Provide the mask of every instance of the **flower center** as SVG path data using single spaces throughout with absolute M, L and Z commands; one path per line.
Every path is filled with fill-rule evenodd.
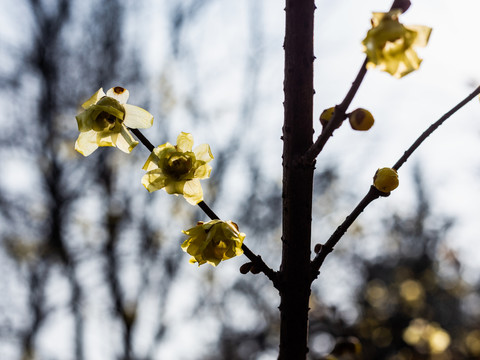
M 123 120 L 124 122 L 125 111 L 124 107 L 115 99 L 105 96 L 92 106 L 92 110 L 97 114 L 94 113 L 93 130 L 98 131 L 106 131 L 119 132 L 121 131 Z
M 214 241 L 213 247 L 213 251 L 215 258 L 222 259 L 227 249 L 227 245 L 225 241 L 221 240 L 217 241 Z
M 192 156 L 182 153 L 175 153 L 170 156 L 167 162 L 164 170 L 171 176 L 177 179 L 182 179 L 185 175 L 189 173 L 192 168 L 193 162 Z

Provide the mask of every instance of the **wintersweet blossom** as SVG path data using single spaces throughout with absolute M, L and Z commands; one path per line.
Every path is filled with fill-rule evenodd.
M 178 136 L 176 146 L 167 143 L 155 148 L 147 160 L 143 168 L 147 172 L 142 179 L 142 183 L 150 193 L 163 188 L 168 194 L 182 194 L 190 204 L 195 205 L 203 200 L 203 192 L 199 179 L 209 178 L 212 168 L 208 163 L 213 159 L 209 144 L 201 144 L 192 151 L 193 143 L 193 135 L 183 132 Z
M 147 128 L 153 125 L 153 116 L 147 111 L 134 105 L 126 104 L 129 96 L 129 91 L 121 87 L 115 87 L 108 90 L 106 95 L 101 87 L 89 100 L 82 104 L 83 111 L 76 118 L 80 134 L 75 144 L 75 149 L 86 157 L 94 152 L 98 147 L 107 146 L 117 147 L 128 154 L 138 143 L 133 137 L 127 128 Z
M 181 246 L 183 250 L 192 256 L 190 263 L 198 263 L 199 266 L 206 263 L 216 266 L 223 260 L 229 259 L 239 255 L 243 254 L 242 245 L 246 234 L 240 233 L 238 227 L 234 222 L 230 221 L 213 220 L 207 223 L 199 222 L 197 226 L 182 232 L 189 237 Z
M 386 13 L 373 13 L 372 23 L 372 27 L 368 32 L 366 38 L 363 40 L 364 50 L 368 58 L 367 68 L 379 67 L 380 70 L 388 72 L 395 77 L 400 78 L 413 71 L 418 69 L 422 60 L 416 54 L 414 47 L 426 47 L 432 29 L 426 26 L 405 26 L 399 22 L 398 17 L 401 13 L 401 10 L 397 9 Z

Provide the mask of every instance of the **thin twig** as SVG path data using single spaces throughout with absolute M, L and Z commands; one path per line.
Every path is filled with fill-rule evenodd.
M 328 254 L 333 251 L 334 247 L 343 236 L 349 227 L 371 202 L 380 197 L 384 197 L 389 196 L 390 193 L 384 193 L 371 186 L 369 191 L 352 212 L 335 231 L 324 245 L 322 245 L 316 256 L 312 261 L 312 281 L 318 277 L 319 270 Z M 410 147 L 396 163 L 393 168 L 397 170 L 401 167 L 426 138 L 430 135 L 445 121 L 470 101 L 480 94 L 480 85 L 469 95 L 463 100 L 455 106 L 427 129 Z
M 442 116 L 441 118 L 431 125 L 428 129 L 424 131 L 421 135 L 410 147 L 396 163 L 393 167 L 393 169 L 398 170 L 408 159 L 411 155 L 429 135 L 430 135 L 451 116 L 474 98 L 480 94 L 480 85 L 468 96 L 449 111 Z
M 321 267 L 327 255 L 332 252 L 334 247 L 343 236 L 350 226 L 371 202 L 376 199 L 380 197 L 384 197 L 389 195 L 389 193 L 384 193 L 378 190 L 373 186 L 371 186 L 368 192 L 351 213 L 351 214 L 347 216 L 343 223 L 339 226 L 324 245 L 322 245 L 320 250 L 312 262 L 312 281 L 318 276 L 320 267 Z
M 202 201 L 197 204 L 201 209 L 209 218 L 213 220 L 220 219 L 210 207 L 203 201 Z
M 153 144 L 139 131 L 141 130 L 129 128 L 133 133 L 147 149 L 151 152 L 153 152 L 154 148 L 155 148 Z
M 244 244 L 242 244 L 242 249 L 246 257 L 252 262 L 256 269 L 264 273 L 273 283 L 276 288 L 278 288 L 277 273 L 265 264 L 261 256 L 255 254 Z M 129 128 L 132 132 L 147 149 L 152 152 L 154 149 L 154 145 L 137 129 L 133 129 Z M 220 219 L 210 207 L 203 201 L 202 201 L 197 204 L 200 208 L 209 218 L 213 220 Z

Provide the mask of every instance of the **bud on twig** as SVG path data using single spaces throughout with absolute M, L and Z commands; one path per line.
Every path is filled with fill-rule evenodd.
M 252 262 L 248 262 L 244 264 L 240 267 L 240 273 L 245 274 L 246 274 L 251 271 L 252 267 L 253 267 L 253 263 Z

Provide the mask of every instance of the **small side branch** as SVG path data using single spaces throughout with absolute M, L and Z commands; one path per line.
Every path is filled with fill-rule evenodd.
M 430 135 L 441 125 L 450 117 L 465 105 L 473 99 L 480 94 L 480 85 L 469 95 L 441 117 L 441 118 L 431 125 L 428 129 L 424 131 L 421 135 L 410 147 L 396 163 L 393 167 L 397 171 L 408 159 L 412 154 L 423 142 Z
M 316 279 L 319 273 L 319 270 L 328 254 L 332 252 L 335 246 L 343 236 L 348 229 L 357 218 L 371 202 L 380 197 L 384 197 L 389 196 L 390 193 L 385 193 L 378 190 L 373 186 L 371 186 L 368 192 L 351 213 L 351 214 L 347 216 L 343 223 L 338 227 L 325 244 L 322 245 L 319 252 L 311 263 L 312 275 L 312 281 Z
M 150 152 L 154 152 L 153 151 L 155 147 L 140 131 L 141 130 L 135 129 L 129 128 L 129 129 Z
M 212 220 L 218 220 L 220 219 L 212 209 L 203 201 L 202 201 L 197 204 L 204 213 Z

